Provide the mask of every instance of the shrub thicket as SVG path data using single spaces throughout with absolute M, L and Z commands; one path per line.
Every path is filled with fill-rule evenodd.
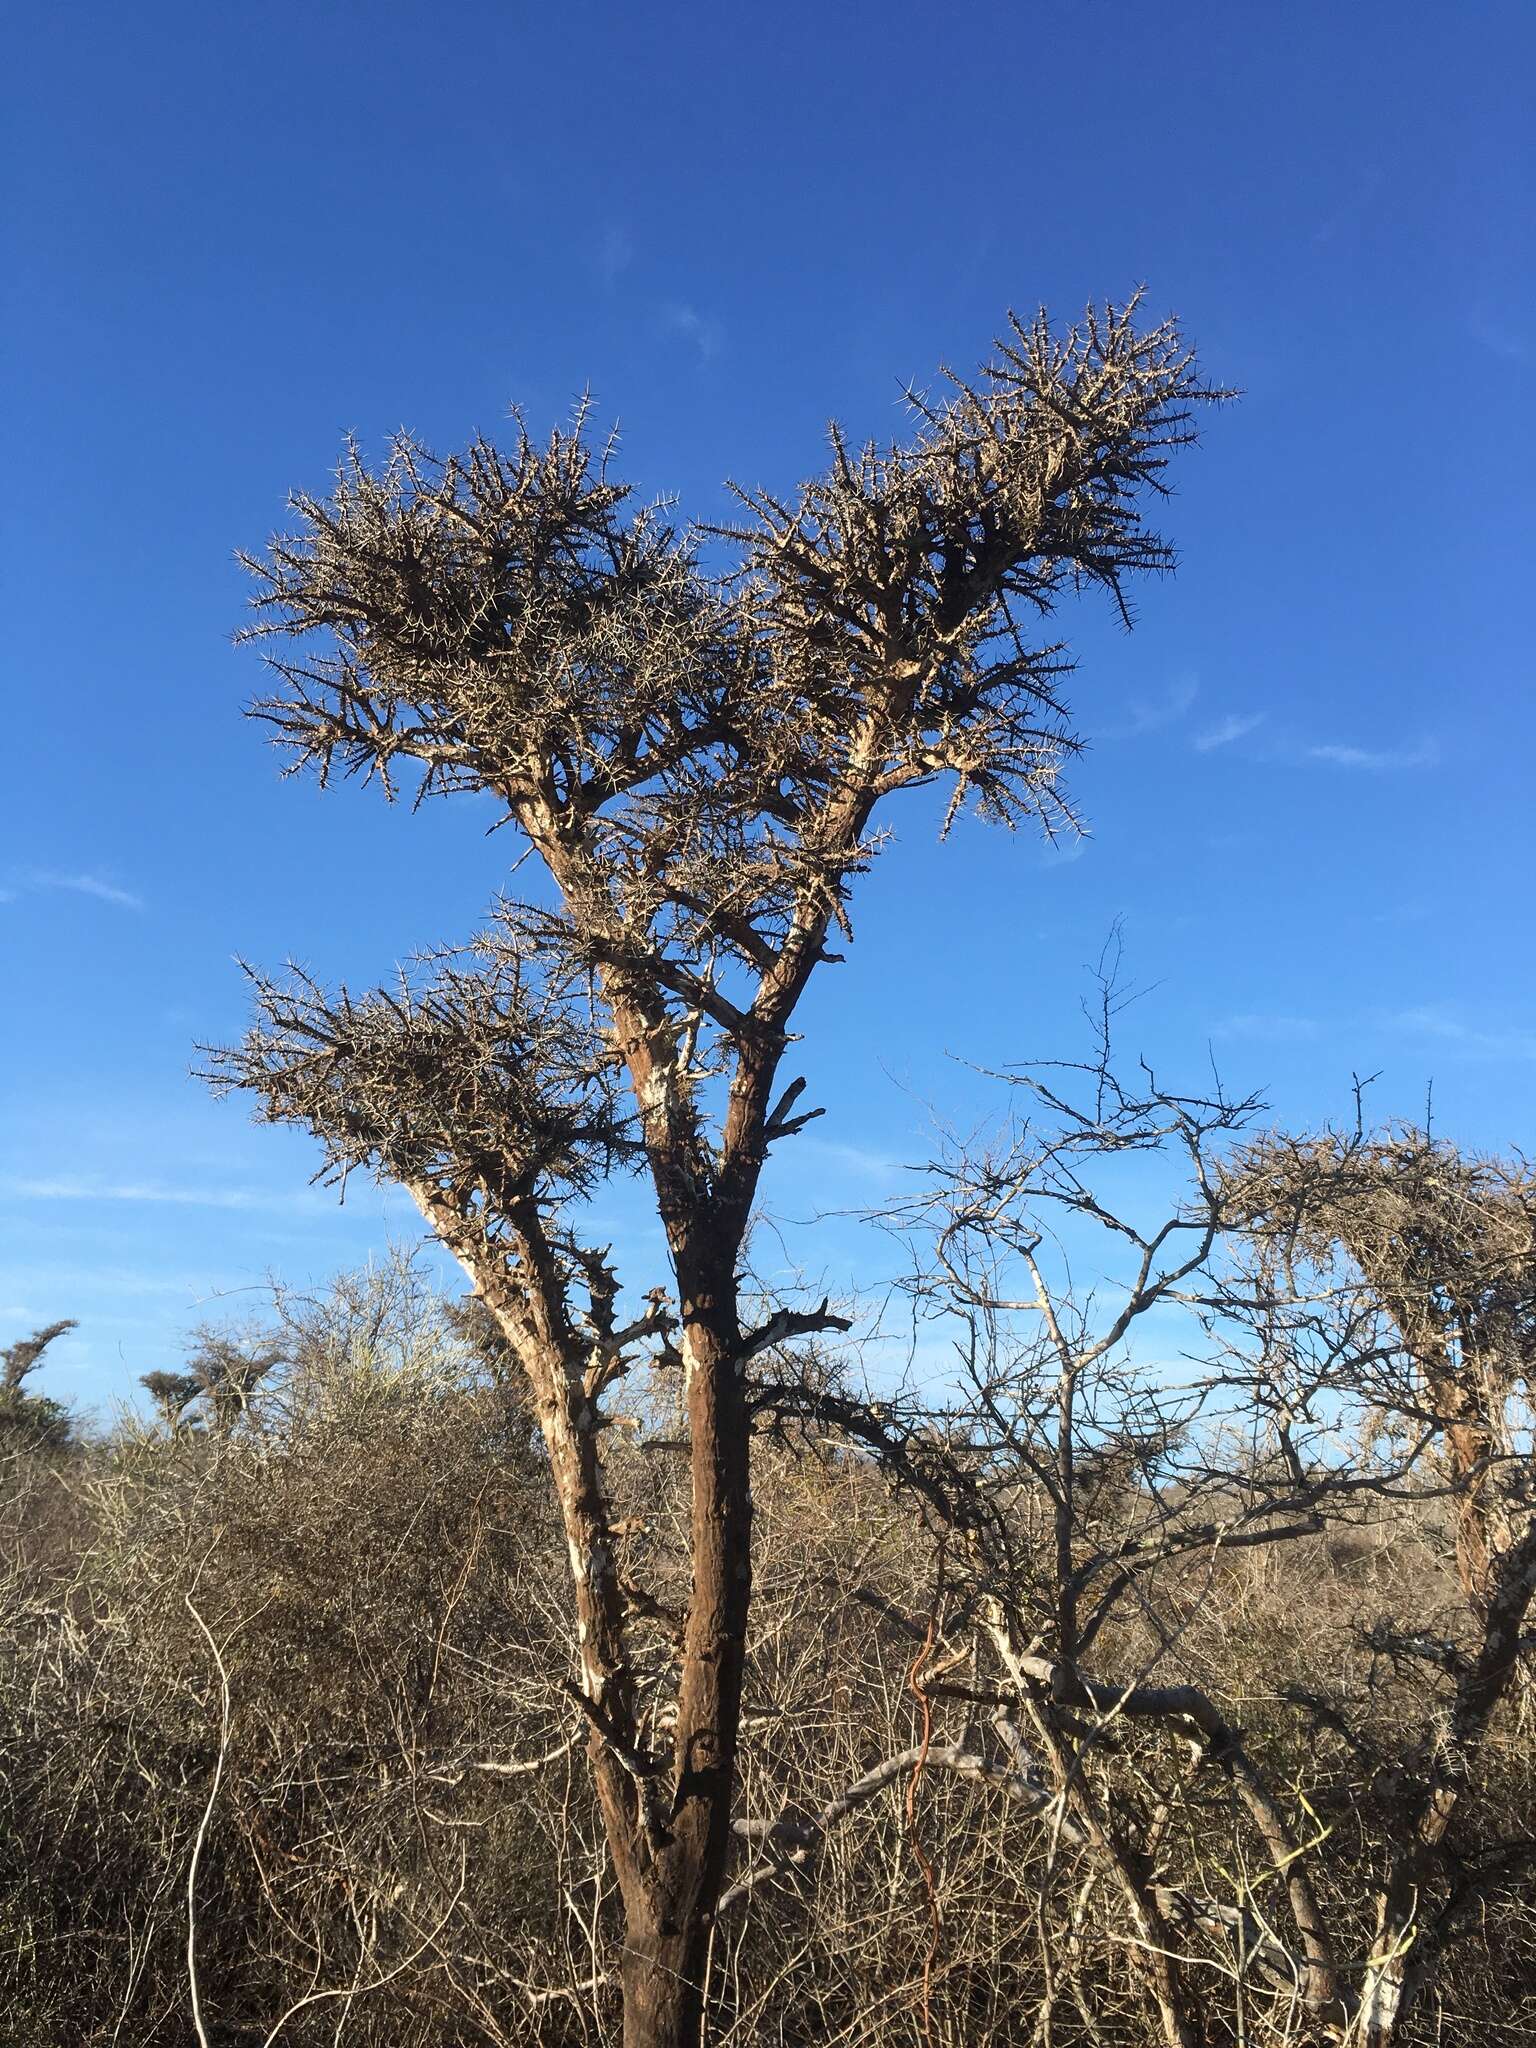
M 5 1573 L 0 1639 L 0 1926 L 8 2044 L 37 2048 L 68 2042 L 353 2044 L 353 2048 L 608 2040 L 617 2026 L 620 1913 L 586 1768 L 562 1538 L 523 1410 L 475 1328 L 397 1272 L 345 1284 L 331 1300 L 285 1304 L 279 1366 L 228 1430 L 134 1423 L 71 1449 L 41 1438 L 7 1450 L 0 1517 Z M 1130 1932 L 1094 1864 L 998 1759 L 990 1686 L 979 1660 L 922 1665 L 941 1602 L 947 1641 L 965 1641 L 965 1576 L 871 1462 L 810 1433 L 757 1446 L 758 1560 L 739 1845 L 712 1958 L 710 2039 L 721 2042 L 1140 2044 L 1148 2039 Z M 1101 1669 L 1139 1676 L 1155 1641 L 1159 1683 L 1190 1681 L 1221 1702 L 1284 1800 L 1335 1934 L 1363 1956 L 1394 1804 L 1391 1775 L 1435 1708 L 1419 1662 L 1383 1650 L 1382 1617 L 1429 1628 L 1455 1601 L 1454 1537 L 1433 1502 L 1380 1502 L 1367 1522 L 1170 1573 L 1095 1651 Z M 1310 2038 L 1251 1972 L 1276 1891 L 1230 1784 L 1128 1718 L 1098 1748 L 1106 1811 L 1167 1804 L 1154 1873 L 1167 1894 L 1209 1902 L 1201 2008 L 1210 2042 Z M 1516 2039 L 1536 2022 L 1536 1909 L 1512 1865 L 1411 2024 L 1411 2040 Z M 629 1543 L 644 1549 L 652 1714 L 662 1719 L 686 1572 L 686 1476 L 662 1415 L 613 1434 L 607 1463 Z M 1509 1700 L 1481 1765 L 1511 1837 L 1536 1831 L 1536 1779 L 1527 1706 Z M 1346 1732 L 1327 1704 L 1346 1696 L 1355 1708 Z

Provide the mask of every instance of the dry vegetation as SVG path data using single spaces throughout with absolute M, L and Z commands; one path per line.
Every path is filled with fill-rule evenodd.
M 1243 1110 L 1103 1096 L 1092 1119 L 938 1161 L 925 1196 L 900 1214 L 916 1314 L 958 1339 L 945 1399 L 863 1389 L 845 1356 L 790 1343 L 753 1363 L 757 1564 L 733 1850 L 709 1964 L 707 2036 L 713 2043 L 1080 2043 L 1520 2040 L 1536 2027 L 1534 1696 L 1516 1655 L 1482 1728 L 1453 1755 L 1458 1702 L 1489 1638 L 1489 1603 L 1467 1587 L 1468 1505 L 1486 1522 L 1491 1487 L 1528 1537 L 1528 1450 L 1519 1442 L 1459 1484 L 1420 1374 L 1331 1238 L 1312 1238 L 1332 1283 L 1301 1287 L 1299 1234 L 1284 1230 L 1292 1284 L 1280 1307 L 1273 1228 L 1221 1248 L 1190 1202 L 1151 1283 L 1207 1325 L 1197 1373 L 1133 1361 L 1119 1299 L 1101 1315 L 1050 1287 L 1042 1222 L 1056 1201 L 1080 1212 L 1111 1132 L 1204 1154 Z M 265 1332 L 197 1340 L 183 1408 L 87 1444 L 25 1437 L 5 1462 L 3 1870 L 8 2041 L 375 2043 L 603 2042 L 619 2027 L 623 1916 L 591 1779 L 562 1530 L 526 1397 L 484 1312 L 436 1299 L 406 1260 L 304 1301 L 284 1297 Z M 664 1359 L 602 1447 L 636 1645 L 641 1740 L 659 1748 L 674 1714 L 690 1523 L 685 1413 Z M 1406 1854 L 1415 1894 L 1400 1961 L 1420 1970 L 1388 2035 L 1367 2025 Z M 1334 1141 L 1333 1170 L 1366 1174 L 1426 1172 L 1423 1140 Z M 1205 1180 L 1211 1205 L 1293 1168 L 1299 1150 L 1267 1141 Z M 1529 1225 L 1528 1191 L 1482 1163 L 1462 1169 L 1484 1224 Z M 1529 1238 L 1495 1269 L 1530 1288 Z M 1439 1832 L 1422 1824 L 1453 1780 L 1457 1806 Z M 209 1362 L 248 1388 L 236 1409 Z M 1432 1146 L 1444 1192 L 1459 1162 Z M 1006 1296 L 1023 1263 L 1037 1292 Z
M 324 1177 L 366 1172 L 402 1185 L 472 1284 L 466 1303 L 436 1302 L 406 1266 L 278 1306 L 270 1329 L 200 1332 L 185 1363 L 145 1378 L 158 1418 L 85 1445 L 30 1380 L 60 1325 L 0 1353 L 5 1585 L 0 1913 L 9 2043 L 373 2044 L 1038 2043 L 1041 2048 L 1364 2048 L 1527 2035 L 1536 2024 L 1529 1671 L 1536 1562 L 1530 1387 L 1536 1344 L 1536 1197 L 1529 1172 L 1408 1130 L 1257 1136 L 1254 1104 L 1119 1080 L 1104 1035 L 1089 1065 L 1018 1079 L 1022 1115 L 934 1162 L 921 1193 L 881 1220 L 902 1244 L 913 1370 L 904 1378 L 867 1309 L 754 1282 L 748 1256 L 764 1162 L 822 1112 L 786 1065 L 801 997 L 851 937 L 851 900 L 902 793 L 935 785 L 988 818 L 1071 828 L 1059 605 L 1172 566 L 1146 515 L 1211 392 L 1175 323 L 1140 328 L 1136 305 L 1092 311 L 1067 333 L 1014 320 L 977 373 L 915 399 L 907 443 L 856 451 L 835 433 L 827 467 L 787 496 L 744 494 L 738 530 L 675 529 L 630 502 L 584 429 L 438 459 L 404 435 L 377 472 L 350 449 L 330 496 L 295 495 L 293 529 L 251 564 L 278 682 L 257 709 L 296 768 L 492 802 L 532 879 L 478 937 L 365 994 L 257 971 L 252 1030 L 209 1058 L 214 1080 L 319 1142 Z M 647 1185 L 666 1250 L 658 1271 L 621 1273 L 604 1232 L 603 1189 L 621 1171 Z

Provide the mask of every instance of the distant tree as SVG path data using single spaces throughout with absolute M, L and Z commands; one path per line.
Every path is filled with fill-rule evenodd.
M 26 1390 L 25 1381 L 40 1365 L 48 1348 L 59 1338 L 78 1327 L 77 1319 L 65 1318 L 40 1328 L 28 1337 L 0 1350 L 0 1448 L 61 1449 L 69 1443 L 74 1425 L 67 1409 L 55 1400 Z
M 28 1376 L 40 1365 L 47 1350 L 57 1339 L 78 1327 L 78 1319 L 66 1318 L 41 1327 L 28 1338 L 20 1340 L 0 1351 L 0 1386 L 9 1392 L 19 1392 Z
M 493 1381 L 515 1383 L 523 1377 L 517 1355 L 495 1317 L 478 1294 L 470 1294 L 444 1304 L 449 1324 Z
M 203 1393 L 203 1382 L 194 1374 L 156 1370 L 141 1376 L 140 1383 L 151 1396 L 160 1419 L 166 1428 L 173 1430 L 181 1425 L 184 1412 Z
M 271 1333 L 244 1333 L 203 1326 L 195 1332 L 186 1377 L 196 1388 L 190 1399 L 201 1399 L 205 1405 L 207 1427 L 216 1435 L 228 1434 L 245 1416 L 253 1393 L 285 1359 L 285 1346 Z
M 444 461 L 402 436 L 378 474 L 349 449 L 331 498 L 295 497 L 298 530 L 255 562 L 262 632 L 320 641 L 277 659 L 278 691 L 255 708 L 303 766 L 431 793 L 489 795 L 547 871 L 553 900 L 503 903 L 481 939 L 370 995 L 255 974 L 257 1023 L 242 1045 L 213 1057 L 216 1080 L 255 1093 L 262 1118 L 308 1127 L 337 1179 L 359 1166 L 403 1184 L 465 1270 L 527 1378 L 568 1540 L 592 1770 L 624 1908 L 624 2033 L 630 2048 L 698 2041 L 710 1940 L 730 1844 L 752 1558 L 748 1363 L 785 1339 L 845 1327 L 829 1307 L 748 1309 L 740 1259 L 767 1152 L 819 1114 L 780 1073 L 799 999 L 848 926 L 849 887 L 882 845 L 881 807 L 899 792 L 937 783 L 1001 822 L 1070 823 L 1059 772 L 1074 748 L 1059 690 L 1070 663 L 1027 633 L 1068 593 L 1098 586 L 1126 616 L 1126 579 L 1171 567 L 1172 553 L 1141 516 L 1207 392 L 1174 324 L 1138 331 L 1134 306 L 1091 313 L 1064 336 L 1017 320 L 975 379 L 913 403 L 917 428 L 906 446 L 854 452 L 834 430 L 830 467 L 788 499 L 743 492 L 741 524 L 706 536 L 640 511 L 576 429 L 502 450 L 482 438 Z M 677 1634 L 674 1711 L 655 1713 L 653 1666 L 634 1652 L 634 1615 L 655 1609 L 627 1579 L 603 1470 L 604 1396 L 649 1352 L 680 1367 L 691 1469 L 691 1593 Z M 648 1174 L 671 1260 L 671 1289 L 622 1293 L 616 1267 L 581 1231 L 581 1206 L 623 1170 Z M 736 549 L 736 569 L 722 580 L 704 568 L 704 539 Z

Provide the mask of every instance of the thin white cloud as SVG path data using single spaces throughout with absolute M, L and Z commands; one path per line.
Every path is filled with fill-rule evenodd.
M 597 269 L 602 282 L 607 288 L 612 288 L 634 260 L 634 248 L 630 238 L 618 225 L 610 225 L 604 232 L 597 253 Z
M 88 896 L 113 906 L 141 912 L 145 906 L 142 897 L 94 874 L 83 873 L 74 875 L 48 875 L 40 878 L 41 886 L 66 890 Z
M 158 1204 L 221 1209 L 252 1210 L 306 1208 L 315 1206 L 319 1197 L 311 1190 L 296 1190 L 277 1195 L 248 1189 L 165 1184 L 152 1181 L 111 1182 L 91 1177 L 62 1176 L 51 1178 L 14 1178 L 0 1184 L 6 1194 L 33 1201 Z
M 1247 715 L 1230 715 L 1194 737 L 1192 743 L 1195 750 L 1202 753 L 1214 751 L 1228 746 L 1252 733 L 1264 721 L 1266 714 L 1259 712 Z
M 1303 1016 L 1274 1013 L 1247 1012 L 1231 1015 L 1220 1020 L 1213 1028 L 1213 1037 L 1272 1043 L 1297 1043 L 1314 1041 L 1320 1034 L 1321 1027 L 1317 1020 Z
M 819 1161 L 824 1167 L 839 1168 L 855 1176 L 885 1182 L 901 1172 L 901 1163 L 875 1150 L 852 1143 L 823 1139 L 806 1134 L 794 1149 L 786 1148 L 782 1157 L 791 1161 L 798 1159 L 803 1162 Z
M 0 891 L 0 902 L 16 901 L 25 894 L 41 891 L 64 891 L 85 896 L 119 908 L 141 913 L 145 907 L 143 898 L 100 875 L 90 872 L 69 873 L 47 870 L 31 870 L 12 880 L 12 885 Z
M 1386 1030 L 1404 1037 L 1435 1040 L 1456 1058 L 1472 1061 L 1536 1061 L 1536 1030 L 1512 1026 L 1491 1027 L 1481 1022 L 1470 1022 L 1451 1008 L 1422 1004 L 1356 1021 L 1354 1029 Z M 1323 1035 L 1325 1027 L 1317 1018 L 1281 1013 L 1249 1012 L 1226 1016 L 1212 1028 L 1212 1037 L 1276 1044 L 1314 1042 Z
M 1085 856 L 1090 847 L 1092 835 L 1085 830 L 1070 835 L 1063 833 L 1056 837 L 1039 843 L 1038 857 L 1041 865 L 1051 867 L 1073 864 Z
M 410 1198 L 393 1185 L 376 1183 L 370 1174 L 358 1173 L 352 1177 L 345 1206 L 336 1187 L 303 1183 L 280 1189 L 223 1185 L 211 1180 L 113 1179 L 106 1175 L 0 1176 L 0 1201 L 112 1205 L 168 1206 L 230 1212 L 302 1222 L 307 1229 L 319 1218 L 340 1222 L 360 1213 L 364 1220 L 381 1213 L 416 1220 Z M 269 1234 L 274 1225 L 263 1222 L 260 1227 Z
M 698 351 L 701 362 L 708 362 L 718 353 L 722 339 L 722 331 L 718 322 L 686 302 L 670 302 L 660 309 L 660 323 L 664 331 L 681 336 L 692 342 Z
M 1198 695 L 1198 682 L 1190 676 L 1174 682 L 1159 698 L 1134 700 L 1128 705 L 1125 719 L 1099 729 L 1099 736 L 1109 739 L 1132 738 L 1175 724 L 1189 711 Z
M 1386 772 L 1433 766 L 1439 760 L 1439 748 L 1433 740 L 1425 740 L 1411 748 L 1378 750 L 1337 743 L 1315 745 L 1307 749 L 1307 759 L 1346 769 L 1373 772 Z
M 1531 351 L 1526 338 L 1490 309 L 1481 306 L 1475 310 L 1469 325 L 1472 336 L 1484 347 L 1504 361 L 1523 363 L 1529 361 Z
M 24 1310 L 0 1308 L 0 1317 L 10 1315 L 13 1320 L 23 1314 L 42 1321 L 51 1312 L 45 1305 L 63 1300 L 92 1302 L 102 1297 L 114 1301 L 121 1297 L 183 1297 L 194 1300 L 203 1287 L 203 1282 L 188 1276 L 146 1274 L 135 1269 L 82 1265 L 29 1266 L 27 1282 L 34 1292 L 34 1303 Z
M 1450 1011 L 1432 1006 L 1419 1006 L 1396 1013 L 1389 1021 L 1393 1028 L 1411 1035 L 1437 1039 L 1468 1059 L 1536 1060 L 1536 1031 L 1518 1029 L 1493 1029 L 1470 1024 Z

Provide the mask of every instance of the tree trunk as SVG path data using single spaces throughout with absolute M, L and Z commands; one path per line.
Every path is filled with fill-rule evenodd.
M 697 2048 L 703 2023 L 709 1948 L 731 1840 L 731 1815 L 751 1584 L 750 1426 L 739 1366 L 740 1337 L 731 1265 L 714 1245 L 697 1262 L 687 1247 L 679 1261 L 679 1288 L 692 1469 L 691 1551 L 693 1579 L 683 1641 L 670 1799 L 657 1814 L 658 1834 L 616 1847 L 625 1912 L 625 1948 L 622 1969 L 625 2048 Z
M 655 1901 L 626 1908 L 625 1945 L 621 1973 L 623 2004 L 623 2048 L 698 2048 L 703 2028 L 705 1985 L 710 1936 L 709 1927 L 692 1915 L 685 1916 L 681 1925 L 672 1929 Z
M 1410 1872 L 1400 1870 L 1381 1901 L 1371 1957 L 1362 1986 L 1358 2025 L 1361 2048 L 1393 2048 L 1418 1986 L 1420 1972 L 1415 1951 L 1417 1891 Z

